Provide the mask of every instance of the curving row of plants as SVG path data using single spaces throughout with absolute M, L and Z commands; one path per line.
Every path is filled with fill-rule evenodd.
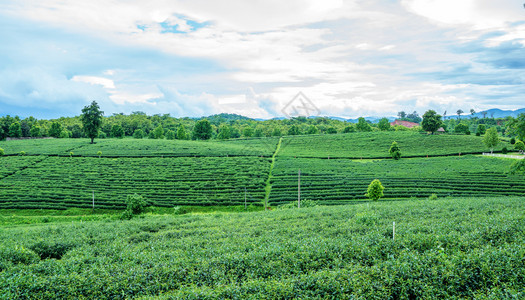
M 397 142 L 403 157 L 419 157 L 473 153 L 479 153 L 490 150 L 483 144 L 481 137 L 466 135 L 451 135 L 447 134 L 435 135 L 429 135 L 413 132 L 394 131 L 392 132 L 363 132 L 333 135 L 322 135 L 288 136 L 283 138 L 282 149 L 279 154 L 280 156 L 297 157 L 342 158 L 390 158 L 389 149 L 393 141 Z M 506 146 L 510 147 L 507 143 L 501 142 L 500 147 Z
M 270 204 L 277 205 L 297 200 L 298 169 L 301 169 L 301 194 L 303 199 L 315 200 L 325 204 L 342 204 L 367 199 L 365 195 L 367 186 L 374 179 L 379 179 L 385 188 L 383 197 L 392 199 L 416 197 L 420 198 L 436 194 L 440 197 L 489 196 L 520 196 L 525 194 L 525 181 L 522 176 L 507 174 L 513 160 L 473 156 L 445 157 L 403 159 L 398 161 L 390 160 L 311 159 L 278 157 L 273 171 L 272 188 L 269 199 Z
M 95 194 L 95 207 L 100 208 L 123 208 L 126 195 L 136 193 L 142 195 L 151 205 L 170 207 L 177 205 L 244 205 L 245 189 L 248 203 L 259 203 L 264 196 L 265 181 L 270 164 L 267 158 L 251 157 L 228 157 L 216 158 L 212 157 L 192 158 L 123 158 L 50 157 L 0 181 L 0 208 L 48 208 L 63 209 L 71 207 L 88 208 L 92 206 L 93 190 Z

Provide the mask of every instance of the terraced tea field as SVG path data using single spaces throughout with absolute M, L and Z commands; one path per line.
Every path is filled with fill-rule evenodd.
M 400 201 L 330 207 L 319 207 L 248 213 L 216 213 L 209 215 L 147 216 L 126 221 L 114 220 L 24 225 L 0 229 L 0 298 L 13 299 L 304 299 L 523 299 L 525 295 L 525 221 L 524 198 L 508 197 L 504 198 L 474 199 L 455 198 L 432 201 Z M 395 240 L 393 233 L 393 221 L 396 225 Z
M 365 132 L 331 135 L 320 135 L 288 136 L 283 139 L 283 146 L 279 156 L 301 157 L 344 158 L 390 158 L 388 151 L 393 141 L 396 141 L 401 149 L 402 157 L 420 157 L 446 155 L 477 153 L 485 152 L 489 151 L 482 141 L 482 137 L 477 137 L 473 135 L 430 135 L 413 132 Z M 501 142 L 496 151 L 506 145 L 510 148 L 505 142 Z
M 176 205 L 244 205 L 244 188 L 247 192 L 247 203 L 261 205 L 261 200 L 264 196 L 265 182 L 270 164 L 268 158 L 252 157 L 229 157 L 217 158 L 213 157 L 153 158 L 131 158 L 49 157 L 45 159 L 38 157 L 8 157 L 0 159 L 4 162 L 10 162 L 14 166 L 25 166 L 40 159 L 41 161 L 0 180 L 0 208 L 46 208 L 63 209 L 71 207 L 89 208 L 92 204 L 92 192 L 95 192 L 95 204 L 97 208 L 124 208 L 126 195 L 136 193 L 142 195 L 151 205 L 172 207 Z
M 165 207 L 180 205 L 206 206 L 217 205 L 244 205 L 244 187 L 247 192 L 247 203 L 262 205 L 268 192 L 271 206 L 297 200 L 297 170 L 302 169 L 302 199 L 320 200 L 322 204 L 341 204 L 364 200 L 367 186 L 375 178 L 380 179 L 386 188 L 384 197 L 392 199 L 416 197 L 420 198 L 435 193 L 439 196 L 485 196 L 522 195 L 525 190 L 524 177 L 506 175 L 512 160 L 469 156 L 403 158 L 399 161 L 370 159 L 351 160 L 347 157 L 385 157 L 392 139 L 398 140 L 404 155 L 420 155 L 426 151 L 434 155 L 446 155 L 454 152 L 483 151 L 480 137 L 454 135 L 430 136 L 409 132 L 375 132 L 331 135 L 284 137 L 277 152 L 278 138 L 243 139 L 222 141 L 194 141 L 135 139 L 115 139 L 97 140 L 97 144 L 89 144 L 87 139 L 58 139 L 10 141 L 0 143 L 8 155 L 0 158 L 0 208 L 91 208 L 93 190 L 97 208 L 117 209 L 123 208 L 126 195 L 136 193 L 144 196 L 151 205 Z M 271 160 L 274 155 L 276 159 L 270 181 Z M 24 150 L 28 156 L 16 155 Z M 333 159 L 337 154 L 346 159 Z
M 264 156 L 271 157 L 279 140 L 276 138 L 244 139 L 237 140 L 215 141 L 197 141 L 175 140 L 152 140 L 148 139 L 140 140 L 128 138 L 126 139 L 116 139 L 100 140 L 95 144 L 90 144 L 84 145 L 74 151 L 74 155 L 89 156 L 96 156 L 99 151 L 106 157 L 147 157 L 158 156 L 173 157 L 196 156 L 212 156 L 216 157 L 233 156 Z
M 468 155 L 460 157 L 444 157 L 403 159 L 396 161 L 391 159 L 387 160 L 312 159 L 300 158 L 279 157 L 275 164 L 271 181 L 272 189 L 269 200 L 269 204 L 276 205 L 297 200 L 298 169 L 301 169 L 301 194 L 303 199 L 316 200 L 324 204 L 343 204 L 366 199 L 365 195 L 368 184 L 374 179 L 379 179 L 385 188 L 383 197 L 394 199 L 398 198 L 425 197 L 435 193 L 440 197 L 487 196 L 510 195 L 521 196 L 525 194 L 525 179 L 520 175 L 507 175 L 512 160 Z

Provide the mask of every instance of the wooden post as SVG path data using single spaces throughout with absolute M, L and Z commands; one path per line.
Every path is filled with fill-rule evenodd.
M 301 197 L 300 188 L 300 178 L 301 172 L 299 168 L 298 175 L 298 208 L 300 208 L 300 201 Z

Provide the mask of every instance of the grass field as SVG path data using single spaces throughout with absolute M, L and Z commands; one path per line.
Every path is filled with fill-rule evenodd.
M 393 141 L 398 143 L 404 157 L 412 157 L 417 156 L 421 157 L 441 155 L 452 155 L 460 153 L 478 153 L 490 151 L 482 142 L 482 137 L 478 137 L 473 135 L 429 135 L 413 132 L 393 131 L 395 132 L 366 132 L 331 135 L 320 135 L 288 136 L 284 138 L 282 149 L 279 156 L 337 158 L 390 158 L 388 151 Z M 501 142 L 499 146 L 496 150 L 500 149 L 504 146 L 511 147 L 505 142 Z
M 4 227 L 0 232 L 0 299 L 47 299 L 70 298 L 123 299 L 157 297 L 161 299 L 288 299 L 296 298 L 359 299 L 452 299 L 465 298 L 488 299 L 523 299 L 525 295 L 525 214 L 523 198 L 452 198 L 433 201 L 400 201 L 328 207 L 317 207 L 266 212 L 147 217 L 124 221 L 105 220 L 88 222 L 58 223 Z M 397 223 L 394 240 L 393 222 Z
M 360 160 L 338 159 L 315 159 L 282 157 L 278 158 L 273 169 L 272 186 L 269 203 L 275 205 L 297 200 L 298 171 L 301 170 L 301 194 L 303 199 L 315 200 L 325 204 L 341 204 L 359 200 L 366 200 L 365 194 L 368 184 L 375 179 L 379 179 L 385 188 L 384 193 L 386 198 L 408 198 L 412 197 L 421 198 L 436 193 L 439 197 L 456 196 L 470 196 L 525 195 L 525 181 L 522 175 L 512 175 L 508 174 L 510 166 L 514 160 L 469 155 L 460 157 L 446 157 L 416 158 L 396 160 Z

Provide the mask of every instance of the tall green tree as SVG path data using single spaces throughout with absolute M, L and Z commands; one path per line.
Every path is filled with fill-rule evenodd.
M 87 137 L 91 139 L 91 144 L 94 144 L 94 139 L 98 136 L 98 132 L 102 124 L 103 113 L 95 100 L 90 105 L 86 106 L 82 109 L 81 120 L 83 125 L 83 129 Z
M 8 132 L 9 137 L 20 137 L 22 136 L 22 132 L 21 127 L 19 122 L 13 122 L 9 127 L 9 134 Z
M 162 125 L 159 124 L 154 130 L 154 138 L 157 139 L 164 139 L 164 130 L 162 126 Z
M 30 130 L 30 136 L 33 137 L 40 137 L 41 135 L 41 129 L 39 125 L 37 124 L 33 124 Z
M 423 119 L 421 124 L 423 129 L 424 130 L 432 133 L 433 135 L 443 124 L 443 123 L 441 119 L 441 115 L 437 114 L 434 110 L 429 110 L 423 115 Z
M 382 131 L 386 131 L 390 130 L 391 126 L 389 120 L 387 118 L 383 118 L 379 120 L 378 124 L 378 128 Z
M 185 140 L 188 139 L 186 131 L 184 126 L 182 125 L 180 125 L 177 131 L 177 139 L 181 140 Z
M 483 138 L 483 142 L 491 151 L 491 153 L 493 153 L 493 149 L 499 144 L 499 139 L 497 129 L 494 127 L 490 127 L 486 132 Z
M 53 122 L 48 132 L 49 136 L 57 138 L 61 137 L 62 129 L 63 131 L 62 125 L 58 122 Z
M 376 201 L 380 199 L 384 194 L 383 195 L 384 188 L 382 184 L 378 179 L 374 179 L 370 184 L 368 187 L 367 191 L 368 192 L 364 195 L 373 201 Z
M 207 140 L 211 138 L 212 136 L 212 128 L 210 123 L 207 119 L 204 119 L 197 121 L 194 127 L 193 132 L 193 138 L 199 140 Z
M 224 139 L 229 139 L 231 136 L 230 126 L 225 124 L 221 124 L 219 127 L 219 131 L 217 137 L 219 139 L 226 140 Z
M 401 157 L 401 152 L 397 142 L 395 141 L 394 141 L 391 146 L 389 150 L 390 155 L 396 160 L 399 160 Z
M 111 133 L 114 138 L 123 138 L 125 133 L 123 127 L 119 124 L 115 124 L 112 126 Z
M 359 120 L 358 121 L 356 125 L 356 129 L 361 132 L 368 132 L 372 131 L 372 129 L 369 123 L 362 117 L 361 117 L 357 119 Z

